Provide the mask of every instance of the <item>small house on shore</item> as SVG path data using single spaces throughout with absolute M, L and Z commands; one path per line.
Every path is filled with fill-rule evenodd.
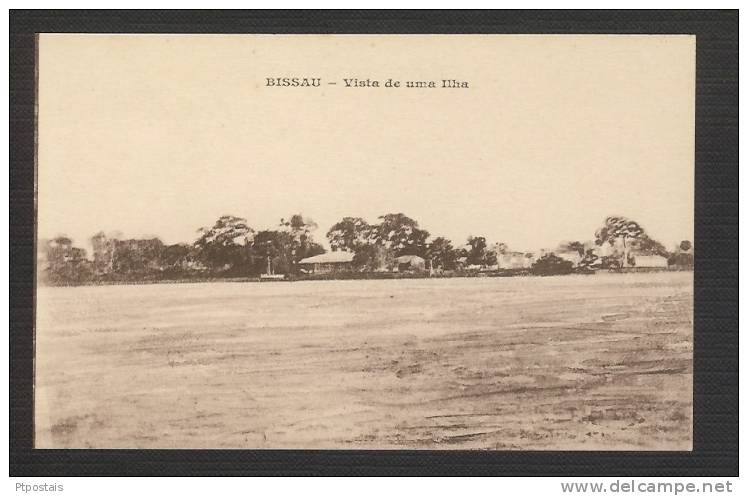
M 581 261 L 583 257 L 578 251 L 574 251 L 570 250 L 571 251 L 559 251 L 554 254 L 558 257 L 573 264 L 573 267 L 577 267 Z
M 352 271 L 354 254 L 349 252 L 339 251 L 334 251 L 302 259 L 298 263 L 301 269 L 307 273 L 315 273 L 320 274 L 337 272 Z
M 633 264 L 634 267 L 642 269 L 664 269 L 668 268 L 668 260 L 666 257 L 654 254 L 632 254 Z
M 513 269 L 527 269 L 531 267 L 535 260 L 534 255 L 530 253 L 518 252 L 513 252 L 499 253 L 497 256 L 497 268 L 510 270 Z
M 425 261 L 426 260 L 421 257 L 414 255 L 403 255 L 395 259 L 396 264 L 396 268 L 398 272 L 414 271 L 420 271 L 425 270 L 426 266 Z

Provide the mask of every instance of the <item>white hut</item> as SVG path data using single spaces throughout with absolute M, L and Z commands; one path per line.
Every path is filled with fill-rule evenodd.
M 426 266 L 425 261 L 426 260 L 421 257 L 414 255 L 403 255 L 395 259 L 396 264 L 395 265 L 398 272 L 408 271 L 415 270 L 425 270 Z
M 299 261 L 299 266 L 305 271 L 309 273 L 326 273 L 351 270 L 354 254 L 349 252 L 339 251 L 334 251 L 306 258 Z
M 635 268 L 668 268 L 668 262 L 667 258 L 659 255 L 655 255 L 633 254 L 634 264 Z

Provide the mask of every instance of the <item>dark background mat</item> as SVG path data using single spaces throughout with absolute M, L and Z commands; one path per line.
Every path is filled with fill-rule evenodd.
M 240 11 L 15 11 L 10 12 L 10 427 L 10 476 L 55 476 L 340 475 L 355 475 L 656 476 L 738 476 L 738 11 Z M 697 34 L 694 346 L 694 452 L 507 452 L 209 450 L 33 450 L 34 265 L 34 176 L 35 34 L 42 32 L 123 33 L 544 33 Z

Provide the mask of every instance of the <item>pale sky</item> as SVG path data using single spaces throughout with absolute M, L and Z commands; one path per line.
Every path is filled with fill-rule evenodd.
M 563 240 L 590 240 L 607 215 L 623 215 L 636 220 L 668 248 L 693 235 L 695 36 L 558 36 L 430 35 L 426 36 L 238 35 L 41 35 L 39 53 L 38 235 L 43 238 L 65 233 L 82 247 L 96 231 L 120 231 L 127 237 L 156 236 L 169 243 L 194 241 L 198 227 L 211 225 L 223 213 L 244 217 L 257 230 L 277 227 L 279 219 L 300 211 L 320 224 L 315 237 L 322 242 L 329 227 L 344 216 L 361 216 L 374 223 L 378 214 L 404 212 L 435 236 L 446 236 L 459 246 L 471 233 L 522 251 L 555 246 Z M 469 89 L 345 88 L 343 77 L 399 81 L 455 79 L 469 81 Z M 265 87 L 265 77 L 322 77 L 320 88 Z

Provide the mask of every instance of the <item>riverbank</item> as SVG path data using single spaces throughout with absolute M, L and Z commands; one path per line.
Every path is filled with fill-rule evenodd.
M 536 274 L 528 269 L 508 269 L 488 271 L 447 271 L 430 274 L 426 272 L 336 272 L 316 274 L 289 274 L 283 279 L 263 279 L 259 276 L 212 276 L 196 275 L 192 277 L 170 278 L 147 277 L 139 279 L 100 279 L 88 281 L 78 284 L 49 284 L 39 280 L 39 286 L 62 287 L 93 286 L 170 284 L 209 283 L 279 282 L 314 281 L 347 280 L 376 280 L 474 278 L 497 277 L 543 277 L 549 275 L 594 275 L 598 273 L 646 273 L 669 272 L 693 272 L 693 268 L 674 267 L 662 268 L 644 268 L 628 267 L 612 271 L 608 270 L 575 270 L 567 274 Z

